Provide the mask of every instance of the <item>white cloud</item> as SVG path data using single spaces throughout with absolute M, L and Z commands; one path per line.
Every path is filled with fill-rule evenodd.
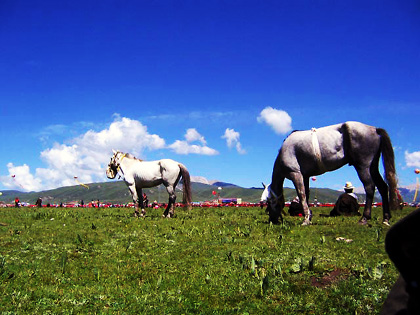
M 205 138 L 194 128 L 189 128 L 184 136 L 186 140 L 178 140 L 167 147 L 164 139 L 157 135 L 148 133 L 147 128 L 141 122 L 120 116 L 116 114 L 112 123 L 101 131 L 90 130 L 64 143 L 56 143 L 49 148 L 41 152 L 40 156 L 46 167 L 30 170 L 28 165 L 15 166 L 12 162 L 7 165 L 9 174 L 0 178 L 4 186 L 9 188 L 30 191 L 38 191 L 77 184 L 75 176 L 79 182 L 88 183 L 106 180 L 105 169 L 112 154 L 112 149 L 129 152 L 138 157 L 142 157 L 143 152 L 147 150 L 170 149 L 179 154 L 218 155 L 218 151 L 207 146 Z
M 157 135 L 149 134 L 147 131 L 147 127 L 143 125 L 138 121 L 127 118 L 117 118 L 107 129 L 105 129 L 99 132 L 89 131 L 80 137 L 75 139 L 75 143 L 80 146 L 82 145 L 82 152 L 87 155 L 88 151 L 95 152 L 102 152 L 108 150 L 107 154 L 112 148 L 132 153 L 135 155 L 140 155 L 145 149 L 154 150 L 160 149 L 165 147 L 165 141 Z
M 420 151 L 410 153 L 407 151 L 405 151 L 405 159 L 407 167 L 420 167 Z
M 71 140 L 68 145 L 55 143 L 53 147 L 45 150 L 40 154 L 42 159 L 46 164 L 47 168 L 36 168 L 34 176 L 30 171 L 29 167 L 25 164 L 21 166 L 16 166 L 11 163 L 8 164 L 9 176 L 2 176 L 0 179 L 5 186 L 9 188 L 23 189 L 28 191 L 33 190 L 40 190 L 76 184 L 73 176 L 77 176 L 79 181 L 87 183 L 101 180 L 105 180 L 105 168 L 112 154 L 112 149 L 115 149 L 132 153 L 137 156 L 141 156 L 144 150 L 155 150 L 165 148 L 165 141 L 157 135 L 148 133 L 147 128 L 138 121 L 127 118 L 122 118 L 117 115 L 108 128 L 98 132 L 91 130 L 80 136 Z M 10 175 L 16 175 L 14 178 Z
M 29 166 L 25 164 L 20 166 L 16 166 L 12 163 L 8 163 L 7 166 L 9 172 L 9 176 L 1 176 L 1 180 L 5 187 L 12 189 L 24 190 L 29 191 L 34 191 L 38 190 L 43 187 L 41 181 L 39 178 L 35 177 L 31 174 Z
M 189 129 L 188 129 L 185 135 L 185 137 L 188 143 L 194 142 L 195 141 L 199 141 L 204 145 L 206 145 L 206 141 L 202 135 L 198 133 L 196 129 L 192 128 L 191 128 Z
M 216 155 L 220 153 L 218 151 L 207 146 L 205 138 L 200 134 L 199 134 L 195 128 L 191 128 L 186 131 L 185 137 L 186 141 L 182 140 L 177 140 L 172 144 L 167 147 L 171 149 L 176 153 L 185 155 L 189 154 L 212 155 Z M 193 144 L 191 143 L 196 141 L 200 141 L 201 145 Z
M 211 155 L 216 155 L 219 153 L 218 151 L 206 146 L 202 146 L 190 144 L 188 142 L 184 141 L 176 140 L 176 141 L 168 147 L 171 149 L 176 153 L 179 154 L 183 154 L 185 155 L 190 154 Z
M 288 113 L 282 110 L 275 109 L 271 107 L 267 107 L 261 111 L 257 119 L 258 122 L 267 124 L 278 134 L 284 134 L 290 132 L 292 129 L 292 125 L 291 127 L 292 120 Z
M 225 130 L 225 134 L 221 137 L 225 139 L 226 139 L 227 145 L 230 149 L 231 148 L 235 146 L 238 153 L 243 154 L 247 153 L 246 152 L 242 147 L 240 141 L 239 142 L 240 134 L 241 133 L 234 131 L 236 130 L 228 128 Z

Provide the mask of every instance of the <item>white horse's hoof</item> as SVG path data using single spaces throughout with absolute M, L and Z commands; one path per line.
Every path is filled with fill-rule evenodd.
M 367 218 L 363 217 L 359 220 L 358 224 L 361 225 L 367 225 L 368 223 L 368 222 Z

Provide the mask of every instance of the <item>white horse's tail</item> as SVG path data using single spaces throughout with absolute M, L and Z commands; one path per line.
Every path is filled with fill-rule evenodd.
M 182 178 L 183 180 L 183 202 L 184 206 L 188 206 L 188 210 L 192 209 L 191 208 L 192 196 L 191 184 L 190 175 L 187 169 L 184 165 L 180 164 L 179 165 L 180 169 Z

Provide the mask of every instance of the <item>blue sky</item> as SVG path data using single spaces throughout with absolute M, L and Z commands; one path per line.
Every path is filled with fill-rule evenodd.
M 130 152 L 143 159 L 172 158 L 185 164 L 192 175 L 229 182 L 245 187 L 260 186 L 262 181 L 269 183 L 275 158 L 284 139 L 292 129 L 307 129 L 354 120 L 386 129 L 393 140 L 400 186 L 413 185 L 417 179 L 413 169 L 420 167 L 419 127 L 420 95 L 420 5 L 417 1 L 119 1 L 36 1 L 3 0 L 0 5 L 0 106 L 1 120 L 0 189 L 43 190 L 75 183 L 74 176 L 84 182 L 106 181 L 104 169 L 110 158 L 112 148 Z M 340 170 L 320 176 L 311 186 L 341 189 L 346 181 L 352 181 L 355 186 L 361 185 L 353 168 L 346 166 Z

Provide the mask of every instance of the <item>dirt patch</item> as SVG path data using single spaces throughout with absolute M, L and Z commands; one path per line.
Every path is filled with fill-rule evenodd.
M 328 286 L 341 280 L 345 280 L 349 274 L 348 271 L 341 269 L 336 269 L 325 275 L 320 278 L 315 276 L 311 277 L 311 285 L 315 287 L 322 288 L 328 287 Z

